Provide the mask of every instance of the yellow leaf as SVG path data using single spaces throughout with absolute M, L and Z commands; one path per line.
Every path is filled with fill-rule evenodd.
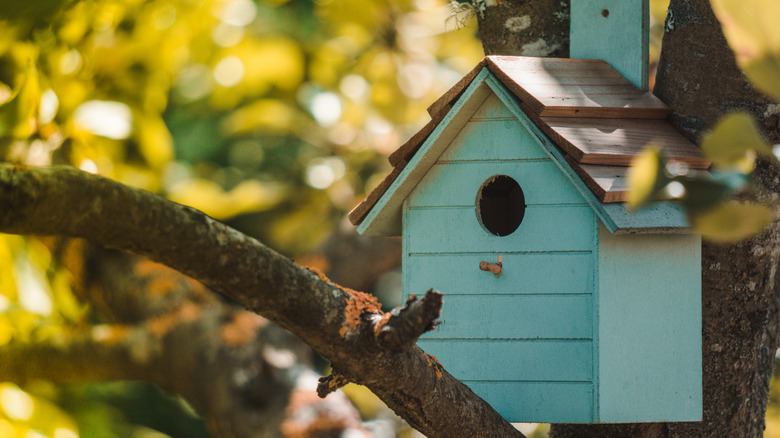
M 215 182 L 205 179 L 195 179 L 181 181 L 169 190 L 168 198 L 175 202 L 195 208 L 216 219 L 223 220 L 229 219 L 237 215 L 257 211 L 265 210 L 275 205 L 283 199 L 285 193 L 280 186 L 275 184 L 267 184 L 254 180 L 244 181 L 228 192 Z
M 712 0 L 711 4 L 716 15 L 720 21 L 725 35 L 735 55 L 739 65 L 749 79 L 756 87 L 776 100 L 780 100 L 780 25 L 780 4 L 775 0 Z
M 664 164 L 661 149 L 657 147 L 648 147 L 638 157 L 634 159 L 631 166 L 628 171 L 628 182 L 629 190 L 627 202 L 630 209 L 636 209 L 651 201 L 668 184 L 670 180 L 664 172 Z
M 34 133 L 37 127 L 37 110 L 40 99 L 37 71 L 33 59 L 30 59 L 20 84 L 9 100 L 0 105 L 0 137 L 11 137 L 19 139 L 25 139 Z
M 774 216 L 772 210 L 765 206 L 756 204 L 740 203 L 732 200 L 704 213 L 695 214 L 691 219 L 692 225 L 697 232 L 701 233 L 704 238 L 715 242 L 726 243 L 736 242 L 750 237 L 758 233 L 771 222 Z
M 154 168 L 161 168 L 174 158 L 173 139 L 166 125 L 160 116 L 155 116 L 135 114 L 134 120 L 137 122 L 139 150 L 141 154 L 150 165 Z
M 276 133 L 283 134 L 289 132 L 295 123 L 297 114 L 294 108 L 280 100 L 274 99 L 262 99 L 235 110 L 224 122 L 223 125 L 224 130 L 229 134 L 233 135 L 249 133 L 257 129 L 261 130 L 268 133 Z
M 743 112 L 738 112 L 726 116 L 717 124 L 713 131 L 703 138 L 701 146 L 702 153 L 715 165 L 721 167 L 736 169 L 743 173 L 748 173 L 753 170 L 757 153 L 770 157 L 774 157 L 770 147 L 762 138 L 751 116 Z

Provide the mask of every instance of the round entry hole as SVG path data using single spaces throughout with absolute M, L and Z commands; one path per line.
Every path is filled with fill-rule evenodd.
M 603 9 L 601 12 L 602 17 L 604 18 L 608 18 L 610 13 L 608 9 Z
M 523 219 L 526 206 L 523 191 L 517 182 L 509 176 L 503 175 L 495 175 L 483 183 L 478 192 L 476 202 L 476 211 L 479 222 L 489 232 L 498 236 L 506 236 L 512 234 L 519 226 Z

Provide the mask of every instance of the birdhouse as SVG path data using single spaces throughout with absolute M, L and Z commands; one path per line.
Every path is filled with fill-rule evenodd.
M 401 235 L 403 240 L 403 292 L 406 297 L 433 288 L 443 293 L 445 303 L 440 328 L 420 338 L 419 345 L 511 422 L 587 423 L 693 421 L 702 417 L 701 334 L 701 243 L 677 205 L 665 201 L 632 213 L 625 210 L 627 168 L 648 143 L 662 147 L 666 156 L 694 169 L 705 169 L 709 163 L 665 120 L 671 111 L 657 97 L 641 90 L 646 73 L 633 71 L 635 85 L 603 60 L 489 56 L 429 108 L 432 121 L 390 156 L 391 174 L 348 216 L 364 235 Z M 626 15 L 600 7 L 591 14 L 599 19 Z M 618 0 L 613 7 L 637 3 Z

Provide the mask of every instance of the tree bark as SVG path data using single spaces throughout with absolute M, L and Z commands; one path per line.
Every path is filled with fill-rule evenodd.
M 704 417 L 701 422 L 612 425 L 552 425 L 550 437 L 662 437 L 721 436 L 732 433 L 742 436 L 761 436 L 780 323 L 777 293 L 780 279 L 775 275 L 780 255 L 780 225 L 774 223 L 762 236 L 734 245 L 702 244 Z M 695 141 L 729 111 L 743 110 L 752 114 L 772 142 L 780 142 L 780 114 L 773 102 L 756 91 L 740 72 L 707 0 L 671 0 L 666 23 L 655 93 L 674 110 L 670 120 L 684 134 Z M 762 160 L 753 175 L 758 187 L 756 195 L 760 201 L 776 205 L 780 188 L 777 168 Z M 505 34 L 499 24 L 511 17 L 504 7 L 487 7 L 485 14 L 496 15 L 480 21 L 480 35 Z M 506 47 L 507 41 L 484 39 L 487 54 L 518 54 L 517 47 Z M 547 44 L 565 44 L 563 37 L 558 42 L 547 40 Z M 536 35 L 525 35 L 526 41 L 533 41 Z
M 441 307 L 441 295 L 430 290 L 420 301 L 414 300 L 387 315 L 383 314 L 375 297 L 339 286 L 321 275 L 303 268 L 254 240 L 192 209 L 167 201 L 152 194 L 70 168 L 34 169 L 0 163 L 0 231 L 21 234 L 61 235 L 86 238 L 101 245 L 124 250 L 156 260 L 185 274 L 289 330 L 333 363 L 334 375 L 321 381 L 320 390 L 325 394 L 347 381 L 365 385 L 411 425 L 431 437 L 476 436 L 522 436 L 471 390 L 446 372 L 436 359 L 411 346 L 419 335 L 432 327 Z
M 569 22 L 570 0 L 542 1 L 512 0 L 501 1 L 490 0 L 484 2 L 484 10 L 477 7 L 476 12 L 478 20 L 479 34 L 486 55 L 502 55 L 548 57 L 569 57 Z
M 140 380 L 155 383 L 186 398 L 199 412 L 211 434 L 216 437 L 241 438 L 314 436 L 318 433 L 368 435 L 356 410 L 342 393 L 323 400 L 314 395 L 318 375 L 313 368 L 311 351 L 303 342 L 263 318 L 213 294 L 199 283 L 157 263 L 124 253 L 101 249 L 82 240 L 43 238 L 60 262 L 72 273 L 74 290 L 81 300 L 89 303 L 104 320 L 104 324 L 95 325 L 33 343 L 13 342 L 0 348 L 0 379 L 21 384 L 43 379 L 58 384 L 118 380 Z

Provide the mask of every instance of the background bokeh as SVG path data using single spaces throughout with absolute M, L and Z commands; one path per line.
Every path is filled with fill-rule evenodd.
M 0 12 L 0 159 L 31 166 L 67 164 L 160 194 L 176 202 L 193 206 L 292 257 L 304 257 L 345 224 L 345 214 L 383 178 L 390 168 L 385 157 L 429 120 L 425 109 L 484 56 L 473 17 L 444 0 L 4 0 Z M 207 437 L 199 417 L 182 400 L 151 385 L 124 382 L 63 386 L 40 382 L 21 388 L 11 383 L 0 383 L 0 437 Z M 68 273 L 56 266 L 48 249 L 35 239 L 0 234 L 0 348 L 10 343 L 65 339 L 70 331 L 101 323 L 101 316 L 72 296 Z M 658 59 L 667 0 L 652 0 L 651 63 Z M 383 408 L 368 392 L 352 386 L 345 388 L 368 421 Z M 773 390 L 767 415 L 767 436 L 780 436 L 778 394 Z

